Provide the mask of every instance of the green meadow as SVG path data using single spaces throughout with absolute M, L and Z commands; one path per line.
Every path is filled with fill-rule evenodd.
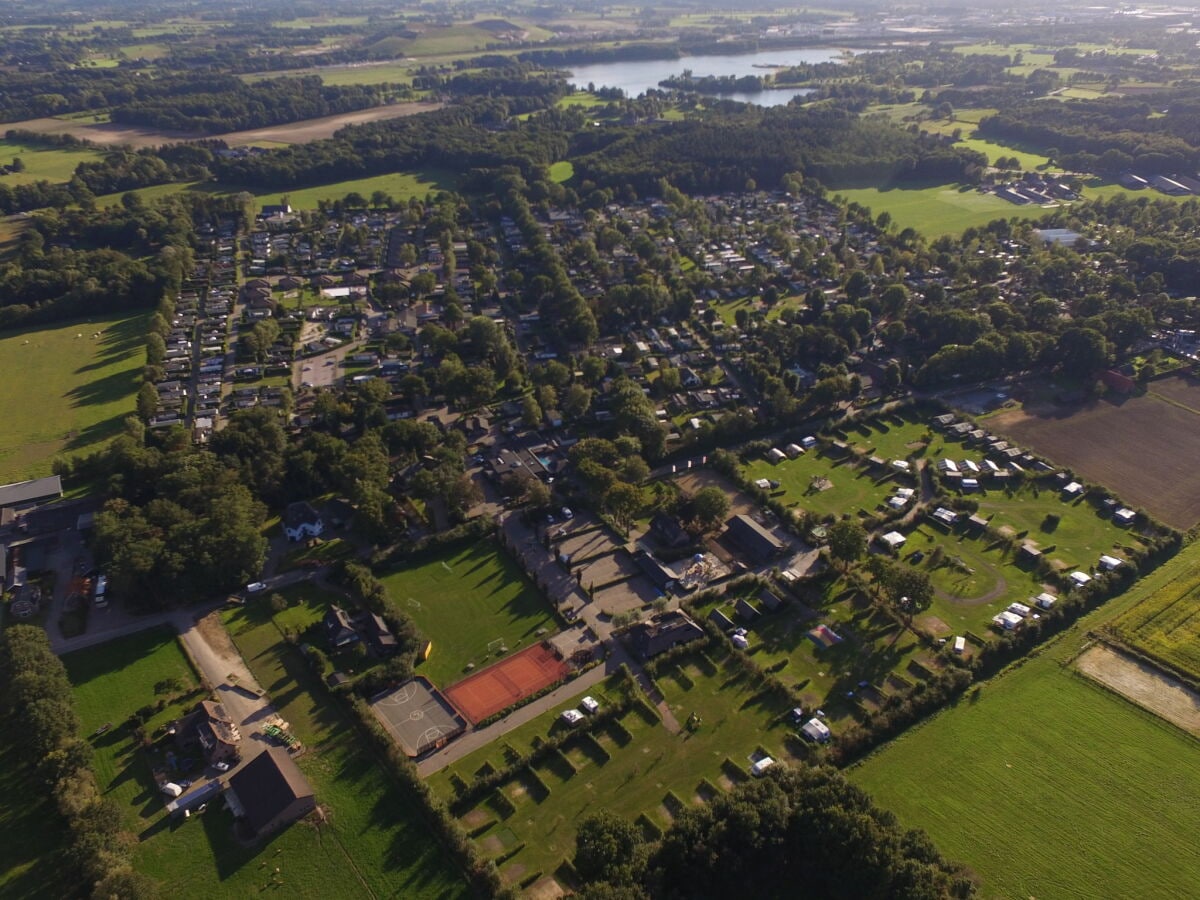
M 1069 663 L 1088 640 L 1088 632 L 1159 591 L 1195 568 L 1198 553 L 1193 547 L 1155 572 L 1127 594 L 1081 620 L 1073 629 L 1024 663 L 991 680 L 930 721 L 884 747 L 848 774 L 906 826 L 925 828 L 945 855 L 966 863 L 981 877 L 983 897 L 1077 898 L 1130 896 L 1167 899 L 1191 894 L 1200 876 L 1200 858 L 1193 852 L 1192 838 L 1200 824 L 1200 805 L 1184 801 L 1200 781 L 1200 746 L 1193 738 L 1077 674 Z
M 134 401 L 145 359 L 145 330 L 148 318 L 144 313 L 135 315 L 98 317 L 54 326 L 17 330 L 0 335 L 0 357 L 6 361 L 8 376 L 0 387 L 0 420 L 6 424 L 0 432 L 0 482 L 48 475 L 54 456 L 89 452 L 119 432 L 125 418 L 134 413 Z

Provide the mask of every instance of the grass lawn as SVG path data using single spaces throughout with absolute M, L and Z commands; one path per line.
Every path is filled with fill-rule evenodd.
M 901 459 L 923 455 L 931 430 L 928 422 L 889 414 L 853 426 L 837 435 L 859 451 L 878 456 L 886 460 Z
M 98 151 L 86 149 L 52 148 L 25 144 L 8 140 L 0 140 L 0 162 L 7 164 L 19 156 L 26 166 L 23 172 L 0 176 L 0 184 L 12 186 L 44 180 L 55 182 L 69 182 L 79 163 L 99 161 L 104 155 Z
M 802 692 L 804 709 L 823 709 L 831 725 L 857 720 L 863 709 L 846 693 L 858 690 L 859 683 L 865 680 L 889 692 L 905 690 L 916 677 L 909 664 L 915 660 L 935 665 L 914 634 L 900 628 L 891 618 L 874 610 L 868 600 L 838 576 L 825 580 L 819 587 L 820 594 L 807 597 L 812 606 L 794 602 L 775 612 L 765 612 L 748 625 L 749 652 L 759 666 Z M 734 605 L 741 595 L 762 610 L 762 604 L 754 601 L 759 589 L 751 587 L 697 608 L 696 615 L 704 618 L 715 608 L 737 622 Z M 844 640 L 830 647 L 819 646 L 806 634 L 818 624 L 825 624 Z M 904 681 L 889 680 L 889 676 L 897 676 Z
M 381 190 L 388 194 L 396 201 L 405 202 L 413 197 L 424 198 L 426 194 L 454 188 L 455 176 L 447 172 L 429 170 L 415 173 L 396 173 L 359 179 L 353 179 L 330 184 L 271 193 L 256 193 L 257 201 L 263 204 L 278 204 L 285 195 L 293 207 L 300 209 L 316 209 L 319 200 L 334 200 L 341 199 L 351 192 L 357 192 L 369 200 L 374 191 Z
M 550 606 L 512 560 L 496 544 L 486 541 L 449 549 L 420 564 L 378 574 L 389 593 L 391 602 L 411 616 L 434 648 L 428 660 L 420 664 L 419 671 L 441 687 L 463 678 L 467 663 L 485 664 L 489 642 L 502 639 L 511 652 L 538 640 L 538 631 L 557 631 Z
M 549 173 L 551 180 L 557 183 L 564 183 L 572 179 L 574 175 L 574 165 L 569 161 L 559 161 L 551 165 L 549 169 Z
M 317 832 L 306 825 L 294 825 L 283 836 L 298 832 L 315 843 L 314 864 L 320 867 L 320 874 L 311 878 L 289 874 L 289 889 L 306 891 L 308 896 L 362 897 L 466 897 L 467 885 L 430 834 L 411 798 L 388 776 L 358 738 L 351 723 L 316 678 L 298 650 L 283 640 L 283 629 L 298 633 L 320 617 L 332 595 L 310 584 L 300 584 L 283 591 L 296 604 L 273 617 L 267 603 L 256 603 L 226 611 L 222 618 L 256 679 L 269 693 L 280 714 L 309 749 L 297 762 L 312 784 L 320 805 L 328 808 L 329 822 Z
M 911 227 L 930 238 L 960 233 L 967 228 L 983 226 L 996 219 L 1021 218 L 1039 218 L 1050 211 L 1012 204 L 991 194 L 978 192 L 973 187 L 953 184 L 928 186 L 897 186 L 844 189 L 835 192 L 847 200 L 869 208 L 876 215 L 887 210 L 898 228 Z
M 676 717 L 683 723 L 694 711 L 702 720 L 697 732 L 674 735 L 636 709 L 624 715 L 618 728 L 601 728 L 594 738 L 579 738 L 561 756 L 536 766 L 537 781 L 520 777 L 500 787 L 516 811 L 507 816 L 486 799 L 462 817 L 465 828 L 485 828 L 475 837 L 487 854 L 496 856 L 523 844 L 511 860 L 502 864 L 502 874 L 511 879 L 527 877 L 538 870 L 549 875 L 574 852 L 575 823 L 587 815 L 605 809 L 632 820 L 644 815 L 655 828 L 665 829 L 672 820 L 672 810 L 697 803 L 745 777 L 751 754 L 761 747 L 778 760 L 789 759 L 785 744 L 791 729 L 774 720 L 785 711 L 781 703 L 758 695 L 745 680 L 697 653 L 685 657 L 658 682 Z M 504 759 L 491 747 L 463 758 L 451 768 L 468 782 L 485 763 Z M 536 731 L 547 735 L 555 728 L 557 709 L 536 719 Z M 452 800 L 449 771 L 434 777 L 434 788 Z
M 134 400 L 145 359 L 144 345 L 147 314 L 107 316 L 47 327 L 6 332 L 0 338 L 0 358 L 5 360 L 9 376 L 0 387 L 0 420 L 5 423 L 0 435 L 0 482 L 48 475 L 53 457 L 63 453 L 89 453 L 120 431 L 123 419 L 134 413 Z
M 1191 894 L 1200 876 L 1200 862 L 1190 843 L 1200 823 L 1200 805 L 1180 801 L 1200 779 L 1200 747 L 1195 740 L 1122 699 L 1101 689 L 1066 666 L 1093 629 L 1196 568 L 1198 552 L 1193 547 L 1148 577 L 1132 591 L 1081 620 L 1077 626 L 1038 655 L 983 686 L 979 692 L 882 749 L 848 774 L 908 826 L 925 828 L 944 855 L 967 863 L 983 878 L 983 897 L 1176 897 Z
M 839 516 L 845 513 L 872 514 L 899 484 L 892 479 L 890 472 L 874 472 L 864 467 L 856 467 L 845 457 L 831 456 L 812 450 L 793 460 L 786 460 L 773 464 L 764 459 L 754 460 L 745 467 L 745 475 L 752 480 L 765 479 L 778 481 L 781 486 L 772 496 L 780 497 L 791 507 L 801 508 L 822 517 Z M 813 489 L 810 484 L 814 478 L 826 479 L 832 486 L 822 490 Z

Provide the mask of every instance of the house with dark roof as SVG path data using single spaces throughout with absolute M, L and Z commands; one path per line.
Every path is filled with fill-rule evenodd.
M 728 519 L 726 535 L 733 543 L 755 562 L 764 564 L 777 556 L 785 549 L 785 544 L 778 538 L 748 515 L 740 514 Z
M 723 631 L 731 631 L 736 627 L 734 622 L 723 612 L 719 609 L 713 608 L 707 619 Z
M 294 761 L 284 749 L 277 747 L 269 747 L 230 776 L 226 796 L 235 815 L 252 838 L 260 838 L 279 830 L 312 811 L 316 805 L 313 790 Z
M 664 512 L 659 512 L 650 520 L 650 527 L 657 541 L 664 546 L 671 549 L 680 549 L 692 543 L 691 537 L 676 517 Z
M 333 604 L 326 613 L 323 619 L 323 623 L 330 646 L 335 649 L 347 646 L 361 639 L 345 609 Z
M 636 624 L 629 630 L 629 642 L 633 652 L 643 660 L 647 660 L 672 648 L 705 637 L 704 629 L 682 611 L 674 610 L 657 614 L 647 621 Z
M 286 510 L 283 523 L 285 533 L 290 541 L 299 541 L 318 536 L 324 532 L 324 524 L 322 518 L 310 504 L 303 501 L 290 503 Z
M 634 553 L 634 561 L 642 572 L 660 592 L 666 592 L 675 586 L 677 577 L 675 573 L 650 553 L 644 550 L 639 550 Z
M 392 656 L 398 649 L 398 641 L 382 617 L 374 613 L 368 613 L 360 618 L 358 630 L 362 637 L 375 654 L 380 657 Z
M 761 612 L 755 607 L 745 598 L 740 598 L 735 605 L 735 613 L 742 622 L 750 623 L 761 615 Z

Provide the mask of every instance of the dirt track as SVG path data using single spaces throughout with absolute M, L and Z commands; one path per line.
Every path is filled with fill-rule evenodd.
M 1083 673 L 1142 707 L 1190 733 L 1200 736 L 1200 696 L 1179 682 L 1150 665 L 1133 659 L 1107 646 L 1100 645 L 1087 650 L 1076 660 L 1076 667 Z

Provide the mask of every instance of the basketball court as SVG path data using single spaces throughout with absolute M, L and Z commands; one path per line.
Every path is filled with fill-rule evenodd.
M 546 644 L 536 644 L 472 675 L 445 690 L 446 696 L 461 713 L 473 724 L 480 722 L 565 677 L 570 669 Z
M 394 689 L 379 695 L 371 700 L 372 709 L 385 727 L 408 756 L 415 758 L 430 750 L 439 748 L 465 730 L 467 724 L 446 699 L 425 678 L 418 676 Z

